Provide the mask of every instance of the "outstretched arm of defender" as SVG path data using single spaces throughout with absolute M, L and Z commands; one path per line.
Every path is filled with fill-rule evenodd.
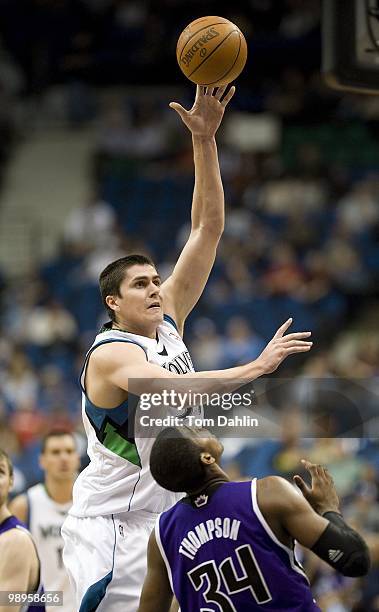
M 318 556 L 336 570 L 346 576 L 356 577 L 364 575 L 368 572 L 370 565 L 370 559 L 367 546 L 362 537 L 354 530 L 346 524 L 339 512 L 339 501 L 331 478 L 327 471 L 321 466 L 314 465 L 308 462 L 302 462 L 312 475 L 312 488 L 308 487 L 300 477 L 296 475 L 295 479 L 303 494 L 302 496 L 284 479 L 274 476 L 259 481 L 258 502 L 264 514 L 264 508 L 266 503 L 271 517 L 276 517 L 287 532 L 301 544 L 311 550 Z M 260 503 L 260 497 L 267 501 Z
M 150 536 L 148 547 L 148 569 L 141 596 L 138 612 L 155 612 L 159 609 L 159 612 L 169 612 L 173 599 L 173 595 L 169 581 L 165 564 L 157 545 L 154 530 Z
M 192 109 L 188 111 L 176 103 L 169 104 L 179 115 L 192 134 L 195 172 L 195 180 L 191 216 L 191 232 L 172 274 L 162 286 L 162 292 L 166 312 L 174 318 L 181 333 L 186 317 L 200 298 L 214 263 L 217 246 L 224 228 L 224 195 L 219 166 L 215 134 L 221 122 L 226 106 L 234 94 L 235 88 L 231 87 L 224 97 L 226 86 L 216 89 L 197 86 L 196 98 Z

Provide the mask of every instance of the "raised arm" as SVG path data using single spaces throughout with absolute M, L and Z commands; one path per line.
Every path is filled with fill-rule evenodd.
M 148 565 L 147 573 L 143 587 L 138 612 L 169 612 L 173 599 L 173 595 L 169 581 L 165 564 L 158 547 L 155 536 L 154 529 L 150 536 L 149 540 L 147 557 Z
M 231 87 L 223 99 L 226 87 L 218 88 L 215 94 L 215 89 L 197 86 L 196 97 L 193 107 L 188 111 L 177 103 L 170 103 L 171 108 L 177 111 L 181 118 L 192 134 L 195 172 L 195 180 L 191 216 L 191 232 L 172 274 L 162 286 L 165 311 L 173 316 L 181 333 L 186 318 L 202 294 L 215 260 L 217 246 L 224 228 L 224 195 L 220 172 L 215 135 L 223 116 L 225 108 L 234 94 L 235 88 Z
M 258 490 L 258 502 L 263 514 L 277 520 L 288 533 L 301 544 L 310 550 L 336 570 L 344 575 L 354 577 L 363 576 L 368 572 L 370 565 L 370 559 L 367 546 L 363 539 L 356 531 L 346 524 L 340 512 L 339 501 L 332 479 L 327 470 L 321 466 L 312 464 L 306 460 L 302 462 L 313 478 L 311 488 L 299 476 L 295 476 L 295 481 L 301 490 L 302 495 L 297 492 L 292 485 L 285 480 L 274 476 L 262 480 Z

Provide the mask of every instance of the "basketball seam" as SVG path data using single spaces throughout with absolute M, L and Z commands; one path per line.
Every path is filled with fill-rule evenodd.
M 211 56 L 219 47 L 221 45 L 235 32 L 239 32 L 238 31 L 237 29 L 231 31 L 211 52 L 208 56 L 203 59 L 198 65 L 190 74 L 186 75 L 188 79 L 189 78 L 199 69 L 204 62 L 208 60 Z
M 181 34 L 189 27 L 193 25 L 192 24 L 196 22 L 196 26 L 206 20 L 209 20 L 209 16 L 205 16 L 207 17 L 200 18 L 194 22 L 192 22 L 185 28 Z M 184 45 L 182 51 L 187 44 L 189 40 L 191 40 L 192 37 L 195 36 L 195 33 L 189 37 L 187 41 Z M 227 23 L 225 22 L 216 22 L 216 23 L 206 27 L 211 27 L 214 25 L 218 25 L 221 23 Z M 205 29 L 203 28 L 202 27 L 199 31 L 198 29 L 197 32 L 201 31 L 201 29 Z M 179 36 L 178 43 L 180 38 Z
M 238 59 L 240 53 L 241 45 L 241 35 L 239 38 L 239 47 L 238 52 L 232 66 L 231 65 L 230 69 L 215 81 L 212 82 L 215 83 L 220 80 L 227 76 L 231 71 L 235 65 Z M 204 85 L 207 86 L 211 86 L 212 84 L 213 83 L 208 83 Z
M 192 38 L 193 38 L 200 32 L 208 28 L 208 29 L 217 25 L 228 25 L 224 23 L 226 22 L 217 22 L 215 23 L 210 25 L 208 24 L 207 26 L 203 27 L 198 30 L 193 34 L 188 39 L 183 46 L 181 51 L 179 55 L 179 59 L 181 62 L 182 58 L 182 54 L 184 50 L 184 49 Z

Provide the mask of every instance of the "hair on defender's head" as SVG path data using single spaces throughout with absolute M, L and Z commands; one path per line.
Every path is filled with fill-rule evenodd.
M 150 458 L 150 468 L 152 475 L 159 485 L 166 489 L 175 492 L 182 492 L 191 491 L 201 487 L 203 483 L 205 475 L 205 468 L 200 458 L 202 448 L 192 440 L 184 435 L 177 429 L 172 427 L 166 429 L 159 433 L 152 447 Z

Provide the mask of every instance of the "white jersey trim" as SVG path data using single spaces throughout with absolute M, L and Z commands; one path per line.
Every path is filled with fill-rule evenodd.
M 156 523 L 155 524 L 155 533 L 156 541 L 162 557 L 165 563 L 170 583 L 170 584 L 173 594 L 175 594 L 174 591 L 172 575 L 170 564 L 167 557 L 161 540 L 160 531 L 160 519 L 162 515 L 160 514 L 157 519 Z
M 297 564 L 293 550 L 285 545 L 281 542 L 279 540 L 270 527 L 264 517 L 259 507 L 257 497 L 257 480 L 255 477 L 252 481 L 251 486 L 252 501 L 253 509 L 259 521 L 266 532 L 269 536 L 275 543 L 279 547 L 286 551 L 289 557 L 290 564 L 292 569 L 301 575 L 306 579 L 309 585 L 309 580 L 306 574 Z
M 91 347 L 87 353 L 85 357 L 84 363 L 79 377 L 79 381 L 81 390 L 85 395 L 89 399 L 86 393 L 85 384 L 85 376 L 88 364 L 89 359 L 95 349 L 105 344 L 118 342 L 119 343 L 125 343 L 134 344 L 140 347 L 144 351 L 147 361 L 148 359 L 147 352 L 145 348 L 139 343 L 135 341 L 129 339 L 115 338 L 105 338 L 97 344 Z M 110 410 L 109 407 L 105 409 Z

